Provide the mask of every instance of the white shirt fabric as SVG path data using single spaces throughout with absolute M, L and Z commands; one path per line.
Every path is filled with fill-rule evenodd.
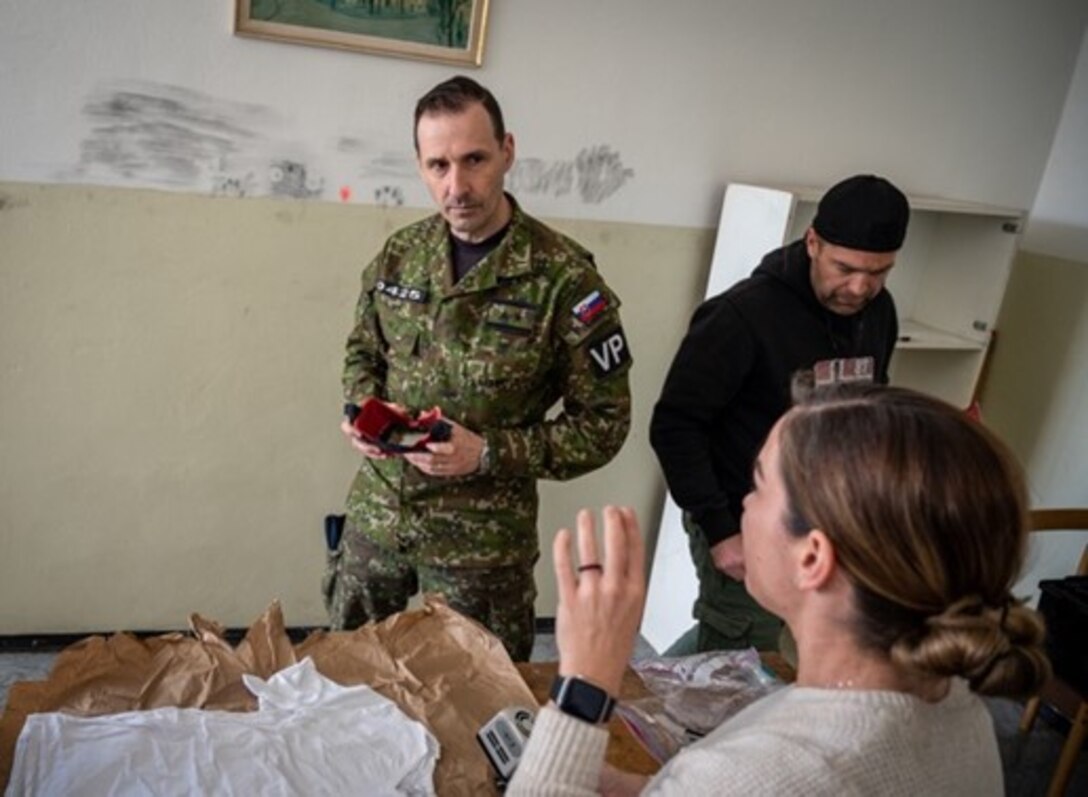
M 982 701 L 957 678 L 944 700 L 931 704 L 905 694 L 886 691 L 839 690 L 786 687 L 750 705 L 705 738 L 676 754 L 649 784 L 643 794 L 694 797 L 701 795 L 844 795 L 993 797 L 1004 793 L 1001 763 L 991 716 Z M 592 795 L 596 790 L 607 732 L 547 707 L 538 714 L 529 743 L 507 795 Z
M 425 726 L 403 714 L 396 704 L 366 686 L 342 687 L 319 674 L 308 658 L 266 680 L 243 675 L 247 688 L 259 699 L 257 712 L 231 712 L 168 708 L 82 718 L 59 713 L 30 714 L 18 740 L 7 795 L 179 795 L 210 794 L 241 797 L 287 795 L 432 795 L 439 744 Z

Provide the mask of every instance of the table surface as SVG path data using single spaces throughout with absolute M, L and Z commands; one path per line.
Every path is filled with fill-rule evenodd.
M 621 719 L 614 715 L 608 724 L 609 738 L 606 759 L 612 765 L 629 772 L 651 775 L 657 772 L 660 765 L 631 733 Z M 515 665 L 540 705 L 544 705 L 549 699 L 549 691 L 558 668 L 558 662 L 528 662 Z M 628 667 L 621 686 L 620 700 L 633 700 L 647 695 L 648 691 L 639 677 L 632 669 Z M 783 681 L 790 682 L 794 679 L 794 670 L 779 653 L 765 652 L 760 654 L 763 663 Z

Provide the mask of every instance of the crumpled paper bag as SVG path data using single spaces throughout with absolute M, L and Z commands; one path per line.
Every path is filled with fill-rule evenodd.
M 538 705 L 498 639 L 479 624 L 450 609 L 439 596 L 425 596 L 423 609 L 403 612 L 351 632 L 314 632 L 295 647 L 287 636 L 281 607 L 273 601 L 235 648 L 224 640 L 222 626 L 195 613 L 188 618 L 193 636 L 176 633 L 140 640 L 128 633 L 89 637 L 61 651 L 47 681 L 14 683 L 0 726 L 0 789 L 7 785 L 16 741 L 27 714 L 52 710 L 90 716 L 165 706 L 247 711 L 256 709 L 256 700 L 243 685 L 242 674 L 250 673 L 265 679 L 309 655 L 320 673 L 342 685 L 366 684 L 397 703 L 407 714 L 428 726 L 443 748 L 435 776 L 435 788 L 440 795 L 495 793 L 493 771 L 475 738 L 476 731 L 506 705 Z

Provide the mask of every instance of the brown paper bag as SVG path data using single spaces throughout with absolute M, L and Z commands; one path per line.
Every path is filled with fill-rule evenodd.
M 128 633 L 89 637 L 61 651 L 47 681 L 14 683 L 0 726 L 0 789 L 7 787 L 15 744 L 28 713 L 56 710 L 86 716 L 171 706 L 237 711 L 255 710 L 257 702 L 241 683 L 243 672 L 266 678 L 309 655 L 320 673 L 343 685 L 366 684 L 398 704 L 405 713 L 427 725 L 442 746 L 434 785 L 441 796 L 494 793 L 493 772 L 474 735 L 478 729 L 505 705 L 536 707 L 535 699 L 498 640 L 482 626 L 449 608 L 439 596 L 426 596 L 423 609 L 404 612 L 352 632 L 315 632 L 295 647 L 287 636 L 279 603 L 271 603 L 236 648 L 228 645 L 218 624 L 195 614 L 189 618 L 193 636 L 177 633 L 141 640 Z

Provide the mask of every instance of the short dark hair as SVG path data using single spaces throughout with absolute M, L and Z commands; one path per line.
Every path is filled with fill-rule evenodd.
M 413 140 L 417 155 L 419 150 L 418 139 L 418 124 L 424 114 L 460 113 L 475 102 L 481 104 L 487 112 L 491 120 L 496 139 L 501 142 L 505 137 L 505 127 L 502 112 L 496 99 L 490 91 L 472 79 L 462 75 L 458 75 L 437 85 L 420 98 L 415 109 L 413 128 Z

